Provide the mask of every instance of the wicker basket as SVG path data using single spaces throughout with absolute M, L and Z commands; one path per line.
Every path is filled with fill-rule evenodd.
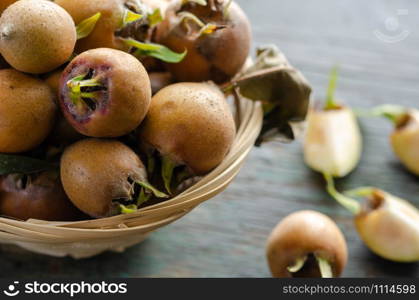
M 141 242 L 153 231 L 182 217 L 201 203 L 215 196 L 223 191 L 238 173 L 246 157 L 252 148 L 261 129 L 263 118 L 263 114 L 260 104 L 239 98 L 236 102 L 236 118 L 238 125 L 238 132 L 231 150 L 223 162 L 214 170 L 197 183 L 176 197 L 168 201 L 144 208 L 134 213 L 101 219 L 75 222 L 48 222 L 36 220 L 20 221 L 4 218 L 0 218 L 0 243 L 13 244 L 34 252 L 55 256 L 71 256 L 75 258 L 84 258 L 93 256 L 108 250 L 121 252 L 128 247 Z

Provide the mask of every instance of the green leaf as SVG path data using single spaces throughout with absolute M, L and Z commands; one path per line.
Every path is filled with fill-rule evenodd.
M 145 189 L 149 192 L 153 193 L 153 195 L 159 198 L 168 198 L 168 195 L 158 190 L 150 184 L 146 182 L 138 181 L 136 183 Z
M 84 20 L 77 25 L 76 28 L 77 36 L 77 40 L 79 40 L 88 36 L 89 36 L 94 29 L 97 23 L 101 16 L 101 12 L 99 12 L 89 18 Z
M 142 188 L 139 195 L 137 199 L 137 204 L 136 202 L 137 207 L 139 207 L 146 202 L 151 198 L 151 194 L 147 194 L 144 192 L 144 188 Z
M 28 157 L 23 156 L 15 155 L 0 154 L 0 175 L 5 175 L 17 173 L 22 174 L 28 174 L 35 173 L 47 170 L 51 170 L 57 168 L 57 166 L 49 162 Z
M 163 21 L 163 17 L 159 8 L 156 8 L 152 13 L 147 16 L 149 23 L 150 27 L 152 27 L 162 22 Z
M 134 22 L 142 18 L 144 16 L 140 14 L 138 14 L 128 9 L 126 9 L 124 15 L 123 22 L 123 26 L 125 26 L 130 23 Z
M 177 53 L 162 45 L 151 43 L 143 43 L 130 38 L 128 39 L 124 39 L 125 43 L 130 46 L 136 48 L 138 53 L 143 56 L 150 56 L 161 60 L 168 63 L 178 63 L 182 61 L 187 53 L 187 49 L 182 53 Z
M 126 206 L 122 204 L 119 204 L 120 212 L 122 214 L 128 214 L 135 213 L 137 210 L 137 206 L 135 205 L 130 205 Z
M 171 194 L 171 186 L 174 168 L 176 167 L 176 164 L 169 158 L 165 156 L 163 156 L 162 161 L 162 168 L 161 172 L 164 184 L 166 189 L 169 194 Z

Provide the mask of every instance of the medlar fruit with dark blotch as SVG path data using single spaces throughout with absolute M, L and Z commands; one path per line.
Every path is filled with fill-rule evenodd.
M 193 1 L 176 0 L 172 2 L 167 9 L 164 21 L 157 26 L 155 37 L 156 42 L 164 45 L 176 52 L 182 52 L 186 49 L 188 53 L 181 63 L 171 64 L 166 64 L 168 69 L 178 81 L 192 81 L 197 82 L 211 80 L 217 83 L 222 83 L 226 82 L 236 75 L 242 68 L 249 54 L 251 39 L 251 33 L 250 24 L 245 14 L 235 2 L 220 0 L 210 0 L 204 6 Z
M 3 176 L 0 180 L 0 214 L 21 220 L 36 219 L 48 221 L 73 221 L 82 219 L 85 215 L 80 211 L 70 202 L 63 189 L 60 180 L 59 174 L 55 171 L 46 171 L 41 173 L 28 175 L 14 174 Z
M 139 61 L 130 54 L 117 50 L 105 48 L 100 48 L 87 51 L 77 56 L 66 68 L 62 74 L 60 81 L 59 98 L 62 111 L 69 123 L 80 133 L 92 137 L 116 137 L 125 135 L 137 128 L 144 118 L 149 108 L 151 97 L 150 81 L 147 72 Z

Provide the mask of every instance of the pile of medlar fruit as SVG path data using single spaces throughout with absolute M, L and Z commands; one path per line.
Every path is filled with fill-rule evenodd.
M 282 53 L 273 45 L 258 48 L 254 62 L 249 57 L 251 38 L 250 22 L 237 3 L 230 0 L 3 0 L 0 4 L 0 182 L 0 216 L 19 220 L 72 221 L 134 213 L 140 208 L 167 200 L 181 193 L 220 165 L 231 149 L 236 139 L 237 125 L 243 121 L 239 104 L 233 117 L 230 100 L 240 104 L 243 98 L 260 102 L 265 114 L 257 145 L 276 137 L 294 139 L 291 122 L 303 121 L 307 112 L 311 89 L 303 75 L 290 64 Z M 290 252 L 289 257 L 276 261 L 284 266 L 317 259 L 322 267 L 320 272 L 331 275 L 339 275 L 346 261 L 346 246 L 337 228 L 331 228 L 329 235 L 340 239 L 339 247 L 324 248 L 307 245 L 302 252 Z M 292 236 L 288 229 L 298 228 L 302 216 L 282 227 L 273 240 L 286 243 Z M 319 274 L 319 270 L 293 268 L 294 272 Z M 311 213 L 322 224 L 331 224 L 327 218 Z M 279 252 L 278 247 L 272 247 L 272 254 Z
M 236 137 L 236 123 L 227 97 L 235 87 L 232 79 L 242 71 L 249 53 L 251 38 L 250 24 L 245 14 L 235 2 L 219 0 L 206 1 L 122 0 L 7 0 L 0 3 L 0 114 L 0 215 L 21 220 L 36 219 L 52 221 L 69 221 L 87 218 L 98 218 L 134 212 L 141 207 L 169 199 L 187 187 L 186 181 L 196 180 L 210 172 L 220 164 L 228 153 Z

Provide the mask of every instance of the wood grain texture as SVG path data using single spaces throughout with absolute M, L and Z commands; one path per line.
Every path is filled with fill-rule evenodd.
M 354 230 L 350 214 L 336 204 L 324 191 L 322 178 L 306 168 L 302 161 L 301 142 L 287 145 L 273 144 L 254 150 L 235 182 L 222 194 L 207 202 L 179 221 L 156 232 L 142 244 L 132 247 L 122 254 L 106 253 L 95 258 L 79 261 L 68 258 L 52 258 L 29 253 L 14 247 L 2 246 L 0 253 L 0 277 L 110 277 L 268 277 L 269 273 L 265 259 L 265 241 L 275 224 L 291 212 L 303 209 L 316 209 L 332 217 L 343 231 L 349 246 L 349 262 L 343 275 L 347 277 L 419 277 L 419 264 L 396 264 L 385 261 L 370 253 L 362 244 Z M 275 43 L 285 52 L 292 64 L 301 69 L 313 85 L 316 99 L 324 97 L 330 68 L 335 64 L 340 64 L 338 97 L 353 106 L 365 108 L 384 103 L 398 103 L 403 105 L 418 106 L 419 92 L 419 17 L 419 5 L 418 1 L 306 0 L 238 0 L 249 16 L 253 25 L 255 46 L 267 43 Z M 344 189 L 367 185 L 373 185 L 410 200 L 419 206 L 419 179 L 407 173 L 396 160 L 389 147 L 388 136 L 392 128 L 385 120 L 370 119 L 361 121 L 365 146 L 361 164 L 353 174 L 337 183 L 340 188 Z M 387 43 L 374 36 L 375 29 L 394 37 L 396 32 L 385 30 L 385 19 L 397 15 L 397 9 L 408 9 L 408 15 L 399 17 L 400 25 L 409 30 L 409 37 L 397 43 Z

